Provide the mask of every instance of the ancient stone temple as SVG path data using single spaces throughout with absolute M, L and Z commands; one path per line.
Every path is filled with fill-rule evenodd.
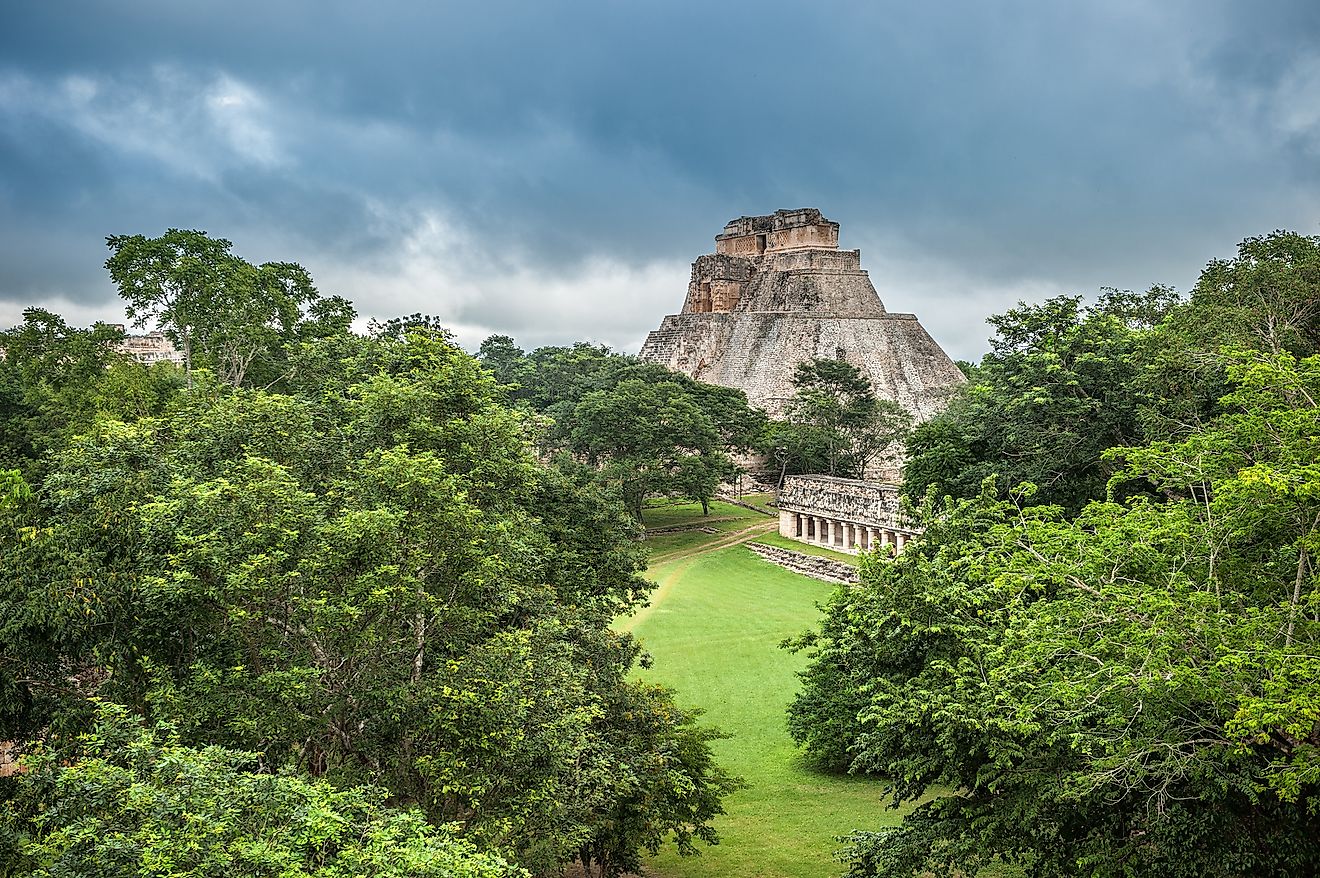
M 897 554 L 903 550 L 909 540 L 920 534 L 920 529 L 902 513 L 898 489 L 893 485 L 824 476 L 787 476 L 777 498 L 780 519 L 779 531 L 782 536 L 848 553 L 867 551 Z
M 686 299 L 680 314 L 666 316 L 659 329 L 649 334 L 639 355 L 704 382 L 743 389 L 752 404 L 780 417 L 794 392 L 791 381 L 796 365 L 814 357 L 844 359 L 858 367 L 881 397 L 899 402 L 921 421 L 941 410 L 948 391 L 965 381 L 959 369 L 912 315 L 887 312 L 860 261 L 860 250 L 838 250 L 839 225 L 824 218 L 818 209 L 800 209 L 732 220 L 716 238 L 715 252 L 694 261 Z

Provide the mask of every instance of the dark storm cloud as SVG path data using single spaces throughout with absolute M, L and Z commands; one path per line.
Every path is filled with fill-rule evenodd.
M 426 311 L 453 321 L 466 341 L 504 330 L 531 344 L 589 337 L 631 347 L 681 301 L 689 262 L 730 216 L 812 204 L 843 224 L 844 246 L 857 246 L 890 308 L 914 311 L 957 356 L 976 357 L 986 336 L 981 318 L 1021 297 L 1193 281 L 1200 265 L 1247 235 L 1285 226 L 1316 232 L 1320 128 L 1320 16 L 1312 4 L 1105 3 L 810 4 L 448 3 L 232 3 L 37 5 L 9 13 L 0 35 L 0 322 L 12 321 L 26 302 L 58 301 L 113 310 L 113 293 L 99 268 L 105 234 L 197 226 L 232 239 L 248 259 L 298 259 L 329 289 L 348 294 L 369 314 Z

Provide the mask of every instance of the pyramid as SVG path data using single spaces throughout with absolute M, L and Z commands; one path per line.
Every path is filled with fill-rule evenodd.
M 663 318 L 660 328 L 649 334 L 640 352 L 641 359 L 662 364 L 702 382 L 743 389 L 751 404 L 781 418 L 795 392 L 791 379 L 798 364 L 813 358 L 845 359 L 870 380 L 878 397 L 898 402 L 921 422 L 943 409 L 950 391 L 966 381 L 960 370 L 912 314 L 888 313 L 860 262 L 860 250 L 838 250 L 839 225 L 811 207 L 735 219 L 716 238 L 715 253 L 701 256 L 694 262 L 683 311 Z

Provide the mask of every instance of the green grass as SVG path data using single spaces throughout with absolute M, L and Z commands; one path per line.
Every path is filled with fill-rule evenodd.
M 649 551 L 651 556 L 665 555 L 682 550 L 689 550 L 698 548 L 712 539 L 712 535 L 697 531 L 691 531 L 659 535 L 646 538 L 645 545 Z
M 635 633 L 655 660 L 647 677 L 676 689 L 680 703 L 707 709 L 704 720 L 734 735 L 713 745 L 722 766 L 743 777 L 749 786 L 726 800 L 727 814 L 715 821 L 723 842 L 715 847 L 701 847 L 701 857 L 683 858 L 668 849 L 648 863 L 648 873 L 661 878 L 797 878 L 821 878 L 842 873 L 842 866 L 832 859 L 839 845 L 835 837 L 856 828 L 872 828 L 897 823 L 899 812 L 884 809 L 884 785 L 878 781 L 835 776 L 811 770 L 803 761 L 785 729 L 785 709 L 799 685 L 796 675 L 806 658 L 778 648 L 781 640 L 804 631 L 817 617 L 816 603 L 826 597 L 832 587 L 763 562 L 742 545 L 657 564 L 648 574 L 659 584 L 650 606 L 621 624 Z
M 777 497 L 773 491 L 768 493 L 745 493 L 739 499 L 743 502 L 762 508 L 766 512 L 772 513 L 776 512 L 775 508 L 771 505 Z
M 674 503 L 643 508 L 643 525 L 648 528 L 658 528 L 682 525 L 700 525 L 712 518 L 729 518 L 746 521 L 748 523 L 765 520 L 766 516 L 739 506 L 716 500 L 710 502 L 710 516 L 703 516 L 700 503 Z
M 644 525 L 649 528 L 660 528 L 686 525 L 695 528 L 708 525 L 721 533 L 728 533 L 771 520 L 766 516 L 747 509 L 718 501 L 711 501 L 709 516 L 703 516 L 699 503 L 674 503 L 644 509 Z M 697 530 L 648 536 L 644 542 L 652 557 L 668 555 L 679 551 L 695 549 L 719 537 Z

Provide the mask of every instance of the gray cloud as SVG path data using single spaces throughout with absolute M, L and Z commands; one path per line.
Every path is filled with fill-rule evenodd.
M 368 316 L 423 311 L 450 319 L 468 342 L 501 330 L 530 345 L 590 338 L 629 348 L 682 301 L 688 263 L 730 216 L 812 204 L 843 224 L 843 246 L 857 246 L 890 308 L 915 311 L 954 355 L 975 359 L 984 348 L 984 316 L 1028 297 L 1166 282 L 1186 288 L 1208 258 L 1230 254 L 1237 240 L 1281 226 L 1316 232 L 1320 133 L 1320 16 L 1311 3 L 1220 3 L 1001 4 L 569 3 L 414 4 L 272 3 L 181 4 L 158 2 L 59 8 L 34 3 L 8 14 L 0 49 L 0 324 L 15 321 L 24 304 L 59 303 L 81 315 L 114 315 L 115 295 L 101 269 L 104 235 L 194 226 L 231 239 L 245 258 L 302 261 L 326 290 L 351 296 Z

